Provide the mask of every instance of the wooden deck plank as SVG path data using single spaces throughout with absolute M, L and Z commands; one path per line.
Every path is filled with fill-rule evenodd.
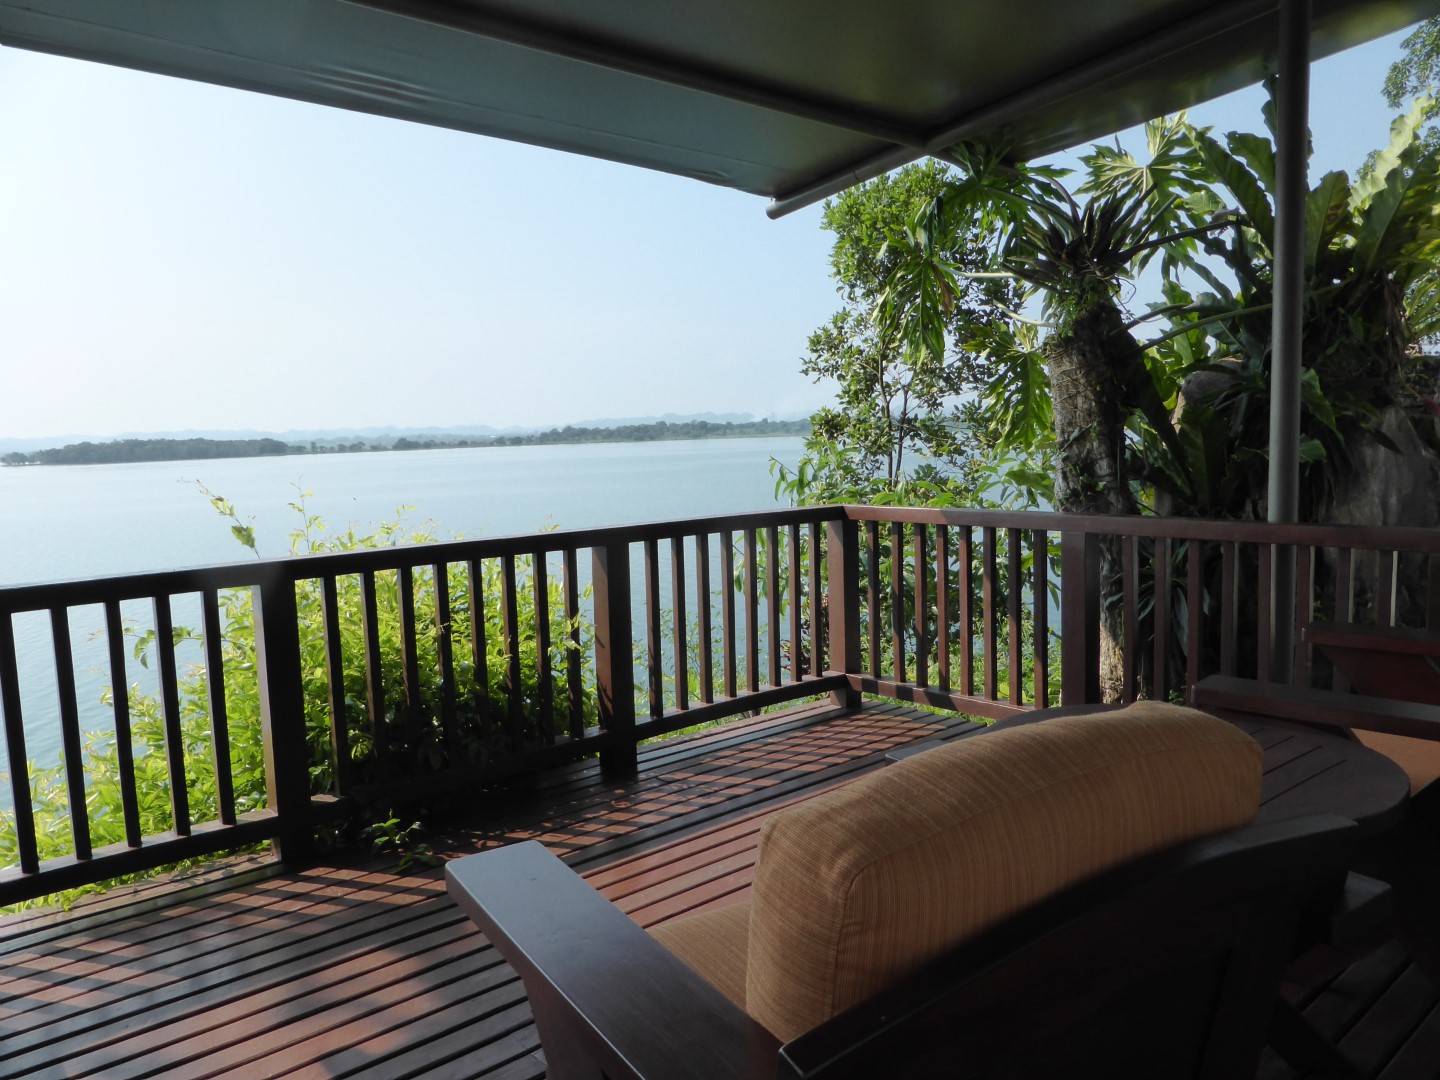
M 114 1078 L 256 1076 L 541 1080 L 545 1069 L 521 985 L 444 894 L 438 869 L 386 872 L 370 857 L 266 877 L 249 868 L 245 880 L 177 887 L 172 908 L 156 907 L 160 888 L 146 888 L 134 909 L 110 900 L 67 918 L 25 919 L 0 929 L 0 1075 Z M 503 810 L 487 803 L 484 822 L 437 838 L 436 849 L 453 856 L 531 836 L 545 840 L 642 926 L 736 902 L 749 894 L 760 828 L 767 814 L 880 766 L 884 753 L 910 742 L 965 738 L 978 729 L 967 721 L 887 704 L 842 717 L 827 705 L 808 706 L 642 749 L 639 777 L 617 784 L 583 762 L 556 772 Z M 1391 1080 L 1440 1075 L 1440 999 L 1393 944 L 1320 986 L 1294 992 L 1310 1021 L 1366 1058 L 1367 1073 Z M 1267 1057 L 1266 1080 L 1294 1080 L 1294 1071 Z M 1302 771 L 1324 765 L 1298 757 L 1279 766 Z

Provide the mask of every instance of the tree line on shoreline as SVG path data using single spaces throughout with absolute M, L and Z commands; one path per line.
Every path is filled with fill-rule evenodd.
M 243 439 L 184 438 L 124 439 L 105 442 L 83 442 L 29 452 L 14 451 L 0 456 L 0 464 L 7 466 L 105 464 L 253 457 L 563 444 L 698 440 L 809 434 L 810 420 L 764 420 L 720 423 L 700 420 L 623 425 L 615 427 L 579 427 L 568 425 L 543 431 L 509 435 L 446 437 L 400 437 L 390 441 L 340 440 L 291 444 L 275 438 Z

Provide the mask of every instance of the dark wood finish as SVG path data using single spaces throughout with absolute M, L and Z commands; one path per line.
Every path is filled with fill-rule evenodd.
M 608 774 L 622 776 L 632 774 L 636 768 L 633 653 L 630 603 L 630 569 L 628 544 L 595 546 L 592 550 L 592 580 L 594 584 L 595 658 L 597 706 L 600 727 L 615 736 L 616 741 L 601 757 L 602 766 Z
M 383 723 L 384 705 L 384 688 L 380 646 L 376 575 L 373 570 L 365 570 L 361 576 L 361 586 L 367 721 L 372 744 L 376 749 L 376 767 L 383 772 L 390 769 L 389 757 L 381 751 L 385 744 L 385 735 Z
M 997 543 L 997 530 L 993 527 L 982 528 L 982 616 L 983 638 L 983 698 L 992 699 L 996 697 L 998 680 L 998 625 L 999 583 Z
M 159 678 L 166 762 L 173 829 L 178 836 L 188 835 L 191 825 L 184 757 L 184 737 L 181 727 L 173 628 L 169 595 L 160 595 L 153 598 L 157 671 Z M 256 621 L 257 631 L 257 659 L 260 618 L 257 604 Z M 298 639 L 293 651 L 298 654 Z
M 1061 639 L 1068 644 L 1062 653 L 1061 705 L 1074 705 L 1099 701 L 1099 547 L 1095 537 L 1081 533 L 1064 533 L 1061 538 L 1062 558 L 1061 589 Z
M 505 688 L 507 699 L 507 720 L 506 743 L 513 752 L 523 746 L 525 720 L 521 690 L 522 681 L 521 650 L 518 607 L 518 554 L 509 553 L 501 557 L 501 598 L 502 634 L 505 645 Z
M 710 536 L 700 533 L 695 539 L 696 591 L 697 601 L 697 639 L 699 651 L 699 663 L 700 695 L 702 703 L 714 702 L 714 668 L 710 558 Z
M 338 586 L 334 576 L 326 576 L 320 580 L 331 746 L 334 771 L 334 788 L 338 794 L 349 790 L 351 777 L 349 722 L 344 681 L 345 677 L 343 649 L 339 619 Z
M 1167 700 L 1169 695 L 1169 657 L 1172 632 L 1171 617 L 1171 541 L 1167 538 L 1155 538 L 1153 570 L 1153 697 L 1158 700 Z
M 1375 586 L 1375 619 L 1377 626 L 1394 626 L 1396 606 L 1396 595 L 1398 580 L 1398 563 L 1397 552 L 1390 550 L 1374 552 L 1376 563 Z
M 808 673 L 814 675 L 822 674 L 830 666 L 827 662 L 828 653 L 826 605 L 822 580 L 822 563 L 825 557 L 820 523 L 812 522 L 808 525 L 809 550 L 808 571 L 810 645 L 810 665 Z M 851 590 L 841 594 L 850 598 L 844 606 L 855 609 L 858 619 L 858 590 Z
M 552 1080 L 594 1076 L 682 1079 L 773 1075 L 779 1043 L 540 845 L 532 841 L 448 864 L 446 872 L 449 893 L 524 978 Z
M 802 541 L 799 523 L 790 525 L 788 532 L 788 579 L 789 601 L 789 660 L 791 679 L 796 680 L 807 674 L 804 635 L 804 618 L 805 580 L 802 570 Z M 818 557 L 818 552 L 812 552 L 811 559 Z
M 734 698 L 738 691 L 736 650 L 737 646 L 736 591 L 734 560 L 734 536 L 732 532 L 726 531 L 721 534 L 720 548 L 722 585 L 721 589 L 722 609 L 723 695 Z
M 852 689 L 861 693 L 885 697 L 895 701 L 948 709 L 967 715 L 981 716 L 991 719 L 1001 719 L 1029 712 L 1032 707 L 1028 705 L 1015 705 L 989 697 L 967 695 L 954 691 L 944 691 L 932 686 L 862 675 L 848 677 Z
M 952 688 L 951 665 L 951 626 L 953 617 L 952 592 L 949 568 L 949 527 L 942 524 L 935 526 L 934 564 L 936 609 L 936 645 L 938 686 L 943 691 L 948 691 Z
M 685 560 L 683 538 L 678 536 L 671 539 L 671 583 L 674 665 L 675 708 L 681 710 L 689 708 L 689 664 L 688 651 Z
M 1200 680 L 1203 633 L 1204 584 L 1203 579 L 1203 544 L 1199 541 L 1189 541 L 1186 546 L 1186 598 L 1187 608 L 1186 631 L 1186 687 L 1191 686 Z
M 904 615 L 904 583 L 905 561 L 903 524 L 892 522 L 888 530 L 889 544 L 889 582 L 887 603 L 892 655 L 892 676 L 896 682 L 907 682 L 906 622 Z
M 976 622 L 974 607 L 974 596 L 972 530 L 967 526 L 958 528 L 957 541 L 957 562 L 959 577 L 957 588 L 959 604 L 958 625 L 961 638 L 961 668 L 960 691 L 967 696 L 973 696 L 975 689 L 974 664 L 974 643 Z
M 760 660 L 759 655 L 758 604 L 759 580 L 758 549 L 757 533 L 753 528 L 744 532 L 744 563 L 745 569 L 744 596 L 746 639 L 745 651 L 746 657 L 746 690 L 753 692 L 759 689 Z
M 1221 545 L 1222 568 L 1221 573 L 1220 614 L 1220 674 L 1231 675 L 1236 674 L 1238 621 L 1239 580 L 1237 564 L 1237 544 L 1225 540 Z
M 566 641 L 566 698 L 569 736 L 574 740 L 584 736 L 584 695 L 580 624 L 580 587 L 578 567 L 578 554 L 574 548 L 566 547 L 562 558 L 564 610 L 567 624 Z
M 471 660 L 476 674 L 475 708 L 479 717 L 485 717 L 488 711 L 489 675 L 487 629 L 485 615 L 483 564 L 480 560 L 471 560 L 466 563 L 471 630 L 470 637 Z
M 928 666 L 930 643 L 927 628 L 928 616 L 930 609 L 928 578 L 930 568 L 928 551 L 926 525 L 913 526 L 912 537 L 913 619 L 915 674 L 914 681 L 920 685 L 928 685 L 930 680 Z
M 202 596 L 202 623 L 211 747 L 215 771 L 217 800 L 216 811 L 219 821 L 227 826 L 237 824 L 230 754 L 229 727 L 225 696 L 225 674 L 223 661 L 218 596 L 214 590 L 207 590 Z
M 299 664 L 298 624 L 294 581 L 280 578 L 255 589 L 253 599 L 261 720 L 269 809 L 277 816 L 277 852 L 285 862 L 310 857 L 314 850 L 302 680 Z
M 1023 589 L 1024 577 L 1022 570 L 1021 529 L 1007 529 L 1007 581 L 1006 614 L 1008 629 L 1008 697 L 1011 704 L 1017 706 L 1023 704 L 1023 663 L 1022 622 L 1024 607 Z
M 1300 545 L 1296 551 L 1296 582 L 1297 598 L 1294 607 L 1294 630 L 1292 638 L 1295 649 L 1292 665 L 1292 681 L 1295 685 L 1308 686 L 1311 681 L 1311 650 L 1306 640 L 1306 629 L 1312 621 L 1315 602 L 1315 549 L 1307 545 Z
M 658 554 L 658 541 L 652 538 L 643 542 L 644 591 L 647 697 L 649 716 L 655 720 L 664 715 L 665 707 L 663 695 L 663 663 L 661 639 L 661 620 Z
M 555 741 L 554 693 L 551 648 L 550 602 L 547 554 L 538 553 L 532 556 L 532 598 L 535 621 L 536 679 L 538 721 L 540 740 L 544 746 L 554 745 Z
M 396 570 L 397 603 L 400 634 L 402 690 L 405 706 L 406 741 L 412 749 L 418 746 L 422 724 L 416 623 L 414 577 L 413 567 L 406 566 Z
M 778 527 L 770 525 L 765 532 L 766 645 L 768 685 L 775 686 L 782 682 L 781 667 L 783 651 L 781 609 L 781 567 L 783 559 Z
M 57 608 L 50 612 L 52 644 L 56 668 L 57 693 L 62 741 L 62 759 L 66 777 L 67 810 L 73 851 L 78 860 L 88 860 L 92 854 L 86 796 L 73 659 L 70 641 L 70 629 L 66 608 Z
M 115 730 L 118 772 L 127 846 L 138 847 L 142 841 L 133 754 L 133 737 L 130 719 L 129 696 L 124 632 L 118 600 L 110 599 L 104 603 L 110 679 Z M 0 630 L 8 626 L 9 616 L 0 616 Z M 4 698 L 4 710 L 8 716 L 10 705 L 9 700 Z M 8 678 L 0 665 L 0 683 Z M 12 769 L 13 775 L 23 778 L 23 771 Z M 28 799 L 24 817 L 30 818 Z
M 877 675 L 881 674 L 881 664 L 882 616 L 879 597 L 880 549 L 878 521 L 865 521 L 866 549 L 866 619 L 868 631 L 868 671 Z
M 1363 694 L 1440 705 L 1440 635 L 1427 630 L 1384 626 L 1374 627 L 1349 624 L 1316 622 L 1304 628 L 1304 642 L 1320 649 L 1345 676 L 1347 684 Z
M 441 731 L 445 747 L 451 752 L 458 748 L 460 740 L 457 711 L 457 690 L 453 651 L 453 616 L 450 594 L 449 568 L 447 564 L 434 564 L 430 568 L 434 584 L 433 597 L 433 613 L 437 666 L 440 683 L 440 711 Z
M 1050 706 L 1049 671 L 1049 590 L 1048 582 L 1049 536 L 1042 529 L 1032 532 L 1032 548 L 1033 646 L 1033 698 L 1035 706 L 1042 709 Z
M 1138 664 L 1140 651 L 1139 615 L 1140 559 L 1138 536 L 1120 537 L 1123 617 L 1122 628 L 1122 677 L 1121 702 L 1132 702 L 1138 695 Z
M 829 593 L 827 597 L 828 649 L 829 669 L 849 674 L 860 673 L 863 658 L 859 605 L 843 598 L 860 596 L 859 563 L 859 530 L 854 522 L 838 521 L 827 525 L 826 548 Z M 847 686 L 836 704 L 849 708 L 859 707 L 859 696 Z M 870 629 L 873 641 L 873 607 Z M 873 567 L 873 549 L 869 564 Z
M 1256 677 L 1262 682 L 1270 680 L 1271 662 L 1270 644 L 1272 637 L 1271 625 L 1274 613 L 1272 599 L 1272 578 L 1276 547 L 1270 544 L 1263 544 L 1258 547 L 1256 646 Z

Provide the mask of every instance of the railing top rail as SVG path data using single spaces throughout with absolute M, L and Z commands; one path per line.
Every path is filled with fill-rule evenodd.
M 368 550 L 263 559 L 206 567 L 144 572 L 0 588 L 0 612 L 11 613 L 106 602 L 259 585 L 276 580 L 294 580 L 513 555 L 528 555 L 691 535 L 762 528 L 780 524 L 824 522 L 845 516 L 842 507 L 830 506 L 780 509 L 696 518 L 506 536 L 399 545 Z
M 1129 536 L 1351 548 L 1362 550 L 1396 550 L 1440 555 L 1440 529 L 1343 525 L 1294 524 L 1173 517 L 1083 515 L 1036 511 L 1004 511 L 849 505 L 842 508 L 850 520 L 938 524 Z

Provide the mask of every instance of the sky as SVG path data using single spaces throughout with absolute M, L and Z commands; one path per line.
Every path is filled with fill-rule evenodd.
M 0 439 L 178 431 L 547 426 L 595 419 L 713 411 L 790 417 L 825 405 L 832 391 L 798 372 L 807 337 L 839 307 L 817 206 L 771 222 L 762 199 L 677 177 L 472 135 L 0 47 Z M 1391 114 L 1379 92 L 1386 69 L 1399 55 L 1400 33 L 1319 63 L 1312 72 L 1313 180 L 1329 169 L 1352 169 L 1386 140 Z M 1191 119 L 1225 130 L 1260 130 L 1261 91 L 1253 89 L 1192 110 Z

